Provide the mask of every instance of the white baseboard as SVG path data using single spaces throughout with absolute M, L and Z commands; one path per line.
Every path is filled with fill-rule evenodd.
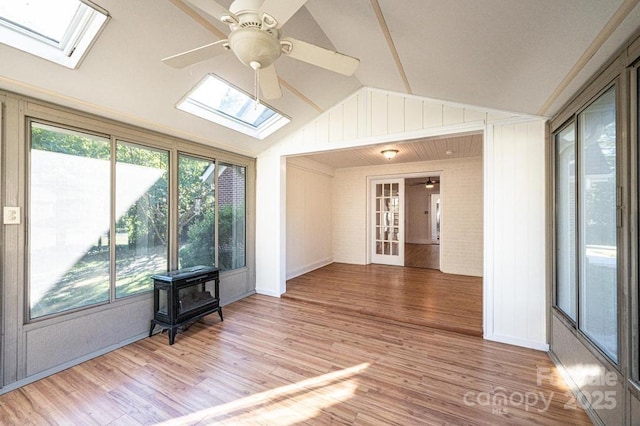
M 328 257 L 328 258 L 302 266 L 302 267 L 295 268 L 287 272 L 286 279 L 288 280 L 307 273 L 320 268 L 328 265 L 334 262 L 332 257 Z
M 497 342 L 528 348 L 541 351 L 548 352 L 549 350 L 549 344 L 544 342 L 537 341 L 519 338 L 518 337 L 508 336 L 497 334 L 493 334 L 489 335 L 485 334 L 484 339 Z
M 256 293 L 262 295 L 263 295 L 280 298 L 279 297 L 282 295 L 270 289 L 264 289 L 256 288 Z

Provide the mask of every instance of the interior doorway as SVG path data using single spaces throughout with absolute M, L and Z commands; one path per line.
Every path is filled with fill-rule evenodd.
M 404 266 L 433 269 L 440 270 L 440 242 L 441 204 L 440 187 L 441 175 L 433 173 L 421 177 L 405 179 L 405 259 Z
M 404 266 L 405 233 L 404 229 L 405 189 L 403 178 L 381 178 L 370 181 L 371 215 L 372 219 L 371 234 L 371 262 L 379 264 Z

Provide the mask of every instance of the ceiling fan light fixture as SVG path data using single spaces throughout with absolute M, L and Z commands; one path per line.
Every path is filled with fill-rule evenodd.
M 394 158 L 397 155 L 398 151 L 399 150 L 393 149 L 388 149 L 381 151 L 381 153 L 386 159 L 390 160 Z
M 426 188 L 430 189 L 434 187 L 435 183 L 435 182 L 430 179 L 430 176 L 425 184 L 425 188 Z
M 281 55 L 281 46 L 279 41 L 268 33 L 254 28 L 241 28 L 231 33 L 229 37 L 229 42 L 231 49 L 242 63 L 248 66 L 253 62 L 260 62 L 262 69 L 269 66 Z

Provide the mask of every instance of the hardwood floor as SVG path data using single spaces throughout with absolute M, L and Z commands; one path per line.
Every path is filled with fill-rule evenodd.
M 420 244 L 404 243 L 404 266 L 409 267 L 426 268 L 440 270 L 440 244 Z
M 334 263 L 327 266 L 287 281 L 287 291 L 282 297 L 329 306 L 333 311 L 348 310 L 411 324 L 422 325 L 482 337 L 482 278 L 445 274 L 438 270 L 379 265 L 357 265 Z
M 212 424 L 235 425 L 251 424 L 272 425 L 312 424 L 402 425 L 439 424 L 497 425 L 556 424 L 589 425 L 589 421 L 583 410 L 571 404 L 570 394 L 545 353 L 487 341 L 474 337 L 337 310 L 321 305 L 255 295 L 225 307 L 225 321 L 221 323 L 217 315 L 210 315 L 177 336 L 175 345 L 169 347 L 165 333 L 144 339 L 19 389 L 0 396 L 0 423 L 14 425 L 177 425 Z

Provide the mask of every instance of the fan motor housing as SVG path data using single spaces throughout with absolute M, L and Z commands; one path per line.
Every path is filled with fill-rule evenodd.
M 261 68 L 265 68 L 271 65 L 281 54 L 281 46 L 279 40 L 267 32 L 256 28 L 240 28 L 231 32 L 228 39 L 231 49 L 241 62 L 250 67 L 252 62 L 258 62 Z

